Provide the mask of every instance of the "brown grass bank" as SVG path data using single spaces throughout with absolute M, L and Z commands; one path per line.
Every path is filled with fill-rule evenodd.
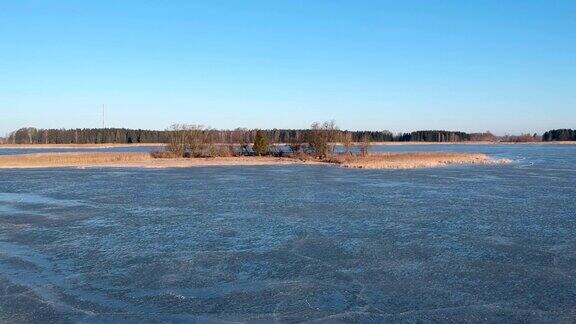
M 264 165 L 301 164 L 316 164 L 319 162 L 309 161 L 303 161 L 296 159 L 288 158 L 247 156 L 231 157 L 201 158 L 154 158 L 148 153 L 125 153 L 91 152 L 89 153 L 42 153 L 0 156 L 0 169 L 19 168 L 46 168 L 69 167 L 125 167 L 148 168 L 190 167 L 203 166 Z
M 141 143 L 125 144 L 105 143 L 100 144 L 0 144 L 0 149 L 35 149 L 58 148 L 81 148 L 85 149 L 96 148 L 110 148 L 133 147 L 162 147 L 166 145 L 162 143 Z
M 0 168 L 34 168 L 53 167 L 96 166 L 118 165 L 129 164 L 142 164 L 151 162 L 153 160 L 148 153 L 99 153 L 92 152 L 88 153 L 38 153 L 30 154 L 8 155 L 0 156 Z
M 83 153 L 43 153 L 16 155 L 8 155 L 0 156 L 0 168 L 45 168 L 68 167 L 125 167 L 148 168 L 192 167 L 207 166 L 273 165 L 299 164 L 314 165 L 339 165 L 344 167 L 376 169 L 402 169 L 432 167 L 442 166 L 452 164 L 489 164 L 510 162 L 505 160 L 492 160 L 486 154 L 474 153 L 422 152 L 412 153 L 383 153 L 364 156 L 338 155 L 321 160 L 309 158 L 275 157 L 267 156 L 244 156 L 205 158 L 153 158 L 149 153 L 122 153 L 87 152 Z
M 485 154 L 479 153 L 441 152 L 403 152 L 401 153 L 375 153 L 364 156 L 340 155 L 328 158 L 327 162 L 339 164 L 344 167 L 374 169 L 401 169 L 424 168 L 444 166 L 454 164 L 486 164 L 507 163 L 511 161 L 507 160 L 493 160 Z

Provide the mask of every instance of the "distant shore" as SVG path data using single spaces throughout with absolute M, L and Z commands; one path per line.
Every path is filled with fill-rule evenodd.
M 267 157 L 244 156 L 236 157 L 192 158 L 152 158 L 149 153 L 121 153 L 99 152 L 73 152 L 71 153 L 38 153 L 0 156 L 0 169 L 19 169 L 42 168 L 77 167 L 83 168 L 98 167 L 141 168 L 179 168 L 209 166 L 260 165 L 308 164 L 322 164 L 322 162 L 310 161 L 303 161 L 291 158 Z
M 411 142 L 372 142 L 371 145 L 385 146 L 388 145 L 392 146 L 399 145 L 399 146 L 406 145 L 528 145 L 536 145 L 540 144 L 545 145 L 561 144 L 566 145 L 576 145 L 576 141 L 564 141 L 530 142 L 501 142 L 479 141 L 474 141 L 452 142 L 418 142 L 415 141 Z
M 32 149 L 55 148 L 81 148 L 85 149 L 94 148 L 106 148 L 139 147 L 162 147 L 167 144 L 161 143 L 135 143 L 131 144 L 125 143 L 121 144 L 109 143 L 103 143 L 101 144 L 0 144 L 0 149 Z
M 107 167 L 124 168 L 180 168 L 210 166 L 246 166 L 269 165 L 336 165 L 352 168 L 381 169 L 404 169 L 434 167 L 456 164 L 497 164 L 511 162 L 507 160 L 494 160 L 482 153 L 427 152 L 397 153 L 379 153 L 366 156 L 349 156 L 339 155 L 324 160 L 308 159 L 300 159 L 288 157 L 249 156 L 204 158 L 153 158 L 147 153 L 109 153 L 99 152 L 81 153 L 76 152 L 72 153 L 40 153 L 16 155 L 8 155 L 0 156 L 0 169 L 60 168 L 65 167 L 88 168 L 103 168 Z
M 112 148 L 135 147 L 162 147 L 167 144 L 161 143 L 145 143 L 123 144 L 106 143 L 104 144 L 0 144 L 0 149 L 33 149 L 56 148 L 66 148 L 99 149 Z M 576 145 L 576 141 L 560 141 L 538 142 L 500 142 L 478 141 L 474 142 L 469 141 L 465 142 L 372 142 L 371 145 L 378 146 L 399 146 L 422 145 L 540 145 Z M 277 145 L 286 145 L 284 144 L 274 144 Z M 230 145 L 228 144 L 220 144 L 223 145 Z

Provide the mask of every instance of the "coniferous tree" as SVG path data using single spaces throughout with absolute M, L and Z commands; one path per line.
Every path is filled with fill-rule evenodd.
M 576 141 L 576 130 L 570 129 L 554 129 L 556 130 L 551 130 L 544 133 L 542 137 L 543 142 L 544 141 Z
M 267 154 L 269 149 L 269 145 L 268 140 L 264 131 L 260 130 L 259 129 L 256 133 L 253 148 L 254 153 L 259 156 Z

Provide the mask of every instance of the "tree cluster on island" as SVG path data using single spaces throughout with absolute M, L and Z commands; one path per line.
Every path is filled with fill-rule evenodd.
M 342 141 L 346 141 L 344 154 L 352 154 L 351 146 L 348 145 L 347 139 L 352 137 L 340 130 L 334 121 L 319 123 L 313 123 L 309 131 L 295 134 L 290 138 L 288 143 L 282 143 L 274 139 L 269 131 L 261 130 L 242 132 L 237 133 L 238 137 L 231 137 L 227 142 L 219 138 L 220 132 L 204 126 L 180 124 L 173 125 L 169 131 L 169 136 L 165 150 L 151 153 L 154 158 L 192 158 L 207 157 L 252 156 L 282 156 L 289 155 L 293 157 L 307 158 L 312 157 L 323 159 L 335 153 L 336 146 Z M 367 136 L 360 146 L 359 155 L 367 154 L 370 141 Z

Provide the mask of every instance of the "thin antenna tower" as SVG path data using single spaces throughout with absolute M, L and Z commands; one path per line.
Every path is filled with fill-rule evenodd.
M 104 130 L 105 126 L 105 106 L 106 105 L 102 104 L 102 127 Z

